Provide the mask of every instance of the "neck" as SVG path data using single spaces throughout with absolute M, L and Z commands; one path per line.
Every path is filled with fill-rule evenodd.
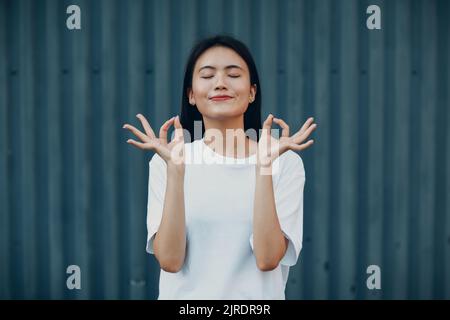
M 244 157 L 248 157 L 251 153 L 250 146 L 250 142 L 244 131 L 244 124 L 243 115 L 236 118 L 221 119 L 219 120 L 204 117 L 205 134 L 204 139 L 205 144 L 206 144 L 216 152 L 224 156 L 241 158 Z

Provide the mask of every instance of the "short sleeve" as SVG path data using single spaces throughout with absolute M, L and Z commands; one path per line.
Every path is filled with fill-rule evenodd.
M 148 234 L 147 237 L 146 251 L 149 253 L 154 254 L 153 242 L 156 234 L 159 228 L 162 217 L 166 184 L 166 163 L 156 152 L 149 163 L 149 173 L 148 192 L 147 215 L 146 221 Z
M 283 160 L 280 159 L 283 155 L 279 158 L 281 164 L 278 178 L 273 177 L 273 184 L 276 209 L 281 229 L 283 233 L 288 240 L 288 247 L 284 256 L 279 263 L 288 266 L 292 266 L 296 264 L 302 247 L 303 227 L 303 195 L 305 180 L 305 172 L 303 162 L 300 156 L 293 151 L 289 150 L 284 155 Z M 253 251 L 253 233 L 250 238 L 250 244 Z

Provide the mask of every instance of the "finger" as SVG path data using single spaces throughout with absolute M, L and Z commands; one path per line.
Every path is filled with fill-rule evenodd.
M 282 127 L 282 137 L 289 137 L 289 126 L 283 120 L 278 118 L 274 118 L 273 121 L 278 124 L 278 125 Z
M 122 127 L 129 130 L 136 136 L 141 140 L 144 142 L 148 142 L 149 141 L 149 137 L 147 136 L 139 130 L 133 126 L 128 124 L 126 124 Z
M 262 131 L 262 135 L 269 136 L 271 135 L 271 130 L 273 118 L 273 116 L 274 115 L 270 114 L 269 115 L 266 119 L 263 124 Z
M 302 142 L 302 141 L 306 140 L 309 135 L 317 128 L 317 124 L 312 124 L 303 134 L 295 136 L 293 136 L 293 142 L 297 144 Z
M 303 134 L 306 129 L 314 122 L 314 118 L 312 117 L 310 117 L 303 125 L 300 130 L 296 132 L 293 136 L 297 136 Z
M 272 114 L 269 114 L 269 115 L 266 119 L 263 124 L 263 129 L 270 130 L 272 126 L 272 122 L 274 117 Z
M 156 138 L 156 136 L 150 125 L 145 117 L 141 114 L 137 114 L 136 116 L 141 122 L 147 135 L 152 138 Z
M 159 134 L 160 138 L 160 139 L 163 143 L 167 144 L 167 135 L 168 129 L 173 122 L 175 117 L 173 117 L 168 120 L 161 126 Z
M 132 139 L 128 139 L 127 142 L 129 144 L 133 145 L 138 148 L 144 150 L 149 148 L 146 148 L 146 144 L 139 142 L 136 141 Z
M 176 116 L 174 120 L 175 134 L 175 138 L 178 142 L 178 140 L 183 138 L 184 137 L 183 133 L 183 129 L 180 122 L 179 117 L 180 116 Z
M 290 145 L 290 149 L 292 150 L 299 151 L 303 150 L 313 145 L 314 141 L 314 140 L 310 139 L 312 140 L 307 141 L 307 142 L 300 145 L 293 143 Z

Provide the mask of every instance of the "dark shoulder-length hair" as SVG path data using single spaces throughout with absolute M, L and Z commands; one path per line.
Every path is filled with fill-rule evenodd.
M 256 84 L 256 94 L 255 99 L 248 107 L 244 115 L 244 132 L 250 129 L 255 130 L 257 140 L 259 140 L 259 135 L 261 127 L 261 88 L 255 63 L 249 50 L 244 43 L 228 35 L 219 35 L 201 40 L 192 49 L 186 64 L 183 86 L 182 97 L 182 104 L 181 108 L 180 121 L 183 128 L 189 131 L 191 137 L 189 141 L 185 138 L 186 142 L 191 142 L 198 137 L 194 137 L 194 121 L 201 121 L 201 137 L 204 136 L 205 129 L 203 121 L 202 114 L 198 111 L 197 107 L 189 104 L 188 89 L 192 88 L 193 71 L 196 63 L 201 54 L 211 47 L 218 46 L 226 47 L 235 51 L 247 64 L 249 70 L 251 86 Z

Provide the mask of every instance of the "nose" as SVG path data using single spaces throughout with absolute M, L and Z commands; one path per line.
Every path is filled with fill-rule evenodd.
M 217 77 L 217 80 L 215 84 L 215 90 L 220 90 L 225 89 L 227 88 L 224 80 L 224 75 L 219 74 Z

